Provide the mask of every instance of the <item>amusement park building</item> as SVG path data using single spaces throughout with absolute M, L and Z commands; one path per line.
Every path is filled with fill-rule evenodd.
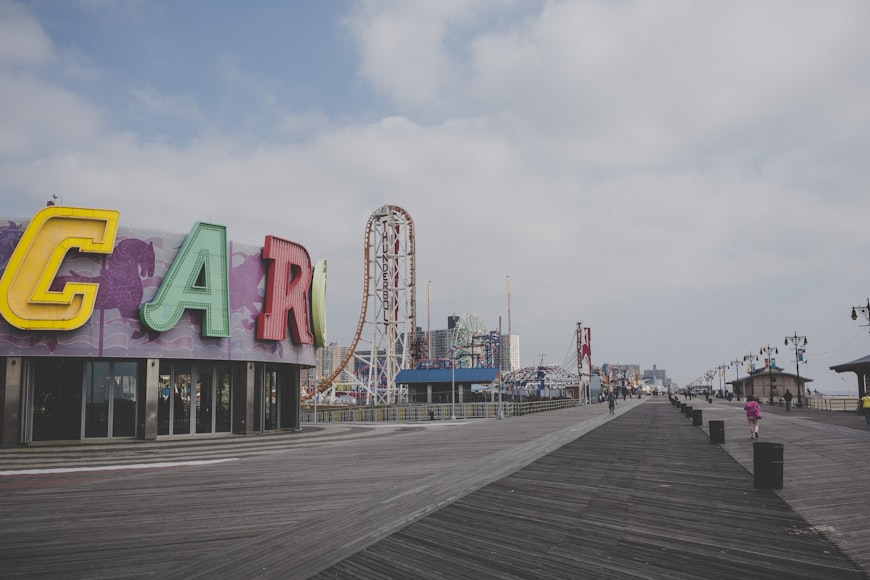
M 806 395 L 806 383 L 813 382 L 810 378 L 786 372 L 781 368 L 773 365 L 751 370 L 749 375 L 726 383 L 732 387 L 732 391 L 740 398 L 751 395 L 758 399 L 765 401 L 773 401 L 784 395 L 787 389 L 800 403 Z
M 30 219 L 4 219 L 0 228 L 0 387 L 0 446 L 19 445 L 36 441 L 117 438 L 150 439 L 223 433 L 249 434 L 271 430 L 300 428 L 300 382 L 303 371 L 316 365 L 315 346 L 324 335 L 325 263 L 312 264 L 305 247 L 267 234 L 262 247 L 230 243 L 224 226 L 197 222 L 186 235 L 120 228 L 120 213 L 110 210 L 49 206 Z
M 429 345 L 427 351 L 421 359 L 450 359 L 450 349 L 455 345 L 455 338 L 458 326 L 462 325 L 462 320 L 471 316 L 461 317 L 453 315 L 448 317 L 448 327 L 444 329 L 425 331 L 418 329 L 418 333 L 422 333 L 427 337 L 423 342 Z M 519 335 L 502 334 L 498 342 L 498 349 L 501 355 L 497 357 L 501 362 L 501 371 L 508 371 L 520 368 L 520 339 Z M 481 333 L 494 332 L 497 337 L 499 331 L 488 331 L 480 330 Z M 483 347 L 477 352 L 482 355 Z

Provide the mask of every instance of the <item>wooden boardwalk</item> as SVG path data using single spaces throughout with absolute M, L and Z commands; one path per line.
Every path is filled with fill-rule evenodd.
M 312 427 L 295 434 L 201 441 L 55 446 L 0 450 L 0 577 L 47 578 L 631 578 L 870 578 L 870 537 L 863 511 L 870 466 L 856 459 L 867 453 L 870 429 L 836 424 L 830 412 L 768 413 L 763 421 L 762 439 L 785 444 L 785 486 L 781 491 L 755 490 L 752 483 L 752 444 L 737 404 L 701 403 L 705 418 L 726 421 L 726 444 L 710 445 L 705 428 L 694 427 L 664 399 L 621 402 L 613 419 L 599 405 L 503 420 L 436 422 L 417 425 Z M 71 471 L 110 465 L 129 469 Z

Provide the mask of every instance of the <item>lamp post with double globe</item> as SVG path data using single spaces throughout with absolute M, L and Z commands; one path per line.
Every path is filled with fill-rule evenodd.
M 867 306 L 853 306 L 851 312 L 851 318 L 853 321 L 857 320 L 859 311 L 867 320 L 869 324 L 865 326 L 870 326 L 870 299 L 867 299 Z
M 754 354 L 750 353 L 743 356 L 744 363 L 748 363 L 749 367 L 748 374 L 751 375 L 755 368 L 753 362 L 758 360 L 758 356 Z M 755 395 L 754 390 L 754 380 L 753 383 L 753 396 Z M 744 397 L 746 394 L 744 391 Z M 747 385 L 749 384 L 747 381 Z
M 870 327 L 870 299 L 868 299 L 866 306 L 853 306 L 851 312 L 851 320 L 857 320 L 859 311 L 867 320 L 868 324 L 864 326 Z M 866 379 L 862 377 L 859 381 L 858 394 L 859 398 L 868 392 L 868 388 L 866 384 Z
M 719 385 L 720 383 L 719 395 L 723 398 L 725 397 L 724 384 L 725 371 L 729 366 L 724 364 L 716 367 L 717 374 L 719 375 Z
M 769 373 L 769 385 L 770 389 L 769 398 L 769 404 L 773 405 L 774 401 L 776 379 L 773 375 L 773 368 L 775 364 L 774 354 L 778 354 L 778 350 L 776 347 L 772 347 L 768 344 L 759 350 L 759 356 L 767 355 L 766 362 Z
M 735 367 L 736 373 L 736 377 L 735 381 L 732 385 L 732 392 L 740 401 L 740 391 L 737 389 L 740 387 L 739 378 L 739 370 L 740 366 L 744 362 L 740 359 L 737 359 L 729 362 L 728 366 L 731 367 L 731 366 Z
M 803 347 L 807 345 L 807 337 L 798 335 L 796 333 L 792 336 L 785 336 L 785 346 L 792 345 L 795 352 L 796 375 L 798 406 L 802 407 L 802 393 L 799 369 L 800 362 L 804 362 L 804 349 Z

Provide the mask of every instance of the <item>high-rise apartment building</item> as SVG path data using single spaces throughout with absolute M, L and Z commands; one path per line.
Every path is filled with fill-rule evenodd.
M 341 346 L 336 342 L 332 342 L 328 346 L 318 349 L 317 358 L 317 368 L 316 370 L 317 382 L 332 375 L 347 355 L 349 350 L 348 346 Z M 343 384 L 348 384 L 352 382 L 352 376 L 353 364 L 349 364 L 335 380 L 336 383 Z
M 671 386 L 671 381 L 667 376 L 665 369 L 658 369 L 655 364 L 651 370 L 644 370 L 643 375 L 642 375 L 645 382 L 654 386 L 659 386 L 668 390 Z

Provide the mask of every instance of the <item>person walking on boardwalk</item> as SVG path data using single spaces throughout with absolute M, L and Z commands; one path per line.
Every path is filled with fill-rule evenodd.
M 616 397 L 614 392 L 612 391 L 611 391 L 608 397 L 608 404 L 609 412 L 611 415 L 615 414 Z
M 863 413 L 867 424 L 870 424 L 870 392 L 867 392 L 860 400 L 862 407 Z
M 755 438 L 756 440 L 759 436 L 758 431 L 758 422 L 761 417 L 761 412 L 759 404 L 752 395 L 748 395 L 744 406 L 750 431 L 750 438 Z
M 792 408 L 792 403 L 793 395 L 790 391 L 789 389 L 786 389 L 784 396 L 786 411 L 790 412 Z

